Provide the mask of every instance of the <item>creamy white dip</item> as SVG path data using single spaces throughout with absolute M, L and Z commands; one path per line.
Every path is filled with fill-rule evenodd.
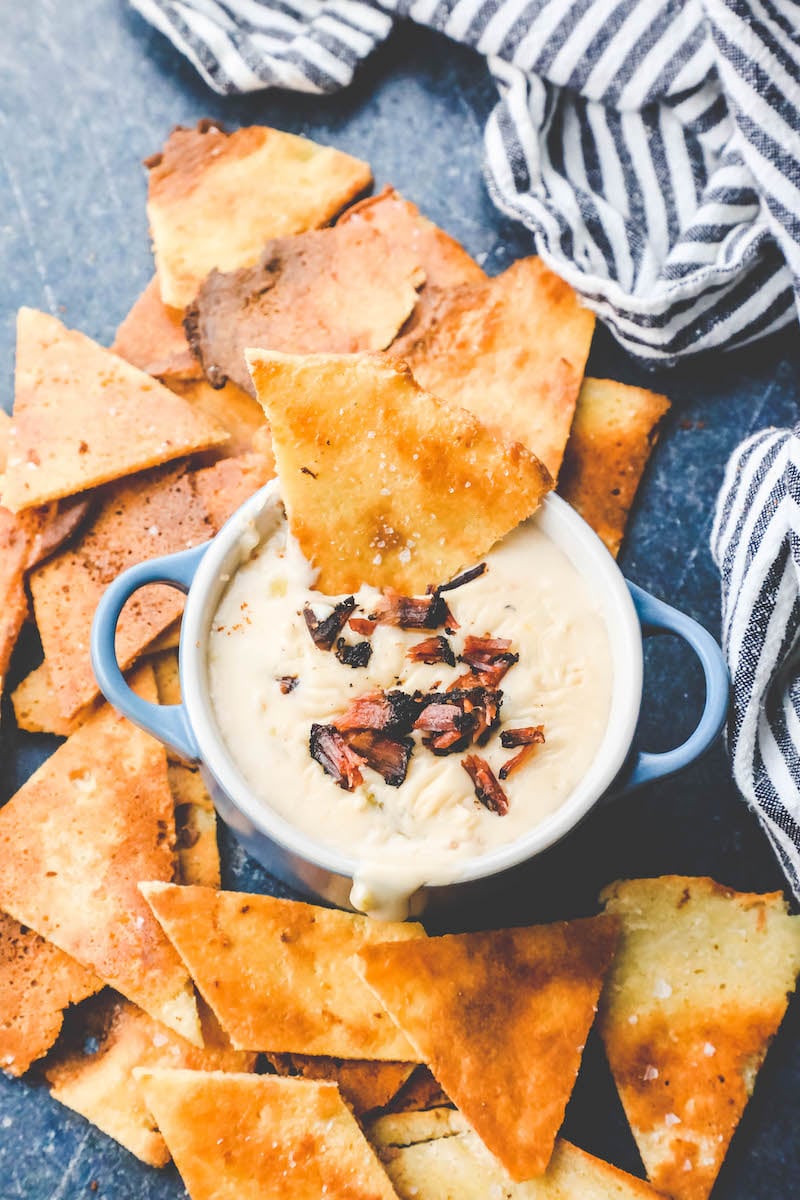
M 208 650 L 210 694 L 219 729 L 234 762 L 254 794 L 307 835 L 359 861 L 354 897 L 362 908 L 375 908 L 379 891 L 410 893 L 423 882 L 448 882 L 466 860 L 520 838 L 560 806 L 590 767 L 607 727 L 613 681 L 609 642 L 599 603 L 563 552 L 530 523 L 509 534 L 489 555 L 483 575 L 445 595 L 460 628 L 448 639 L 457 657 L 468 635 L 508 638 L 520 658 L 498 685 L 504 694 L 500 724 L 486 745 L 438 757 L 423 746 L 418 732 L 404 783 L 392 788 L 370 767 L 363 767 L 363 784 L 344 791 L 309 754 L 311 724 L 334 724 L 354 698 L 372 689 L 443 690 L 468 668 L 410 662 L 406 651 L 432 633 L 377 624 L 370 638 L 374 650 L 366 668 L 352 668 L 314 644 L 302 612 L 307 603 L 323 618 L 342 597 L 328 598 L 313 590 L 314 572 L 288 534 L 285 519 L 276 515 L 275 526 L 231 577 L 213 621 Z M 501 747 L 501 730 L 542 725 L 545 739 L 525 764 L 503 782 L 509 810 L 501 816 L 478 803 L 472 781 L 460 763 L 467 753 L 480 754 L 496 774 L 517 751 Z M 365 587 L 355 596 L 357 617 L 374 611 L 381 593 Z M 297 678 L 293 690 L 283 693 L 280 680 Z M 345 626 L 345 640 L 354 643 L 363 639 Z

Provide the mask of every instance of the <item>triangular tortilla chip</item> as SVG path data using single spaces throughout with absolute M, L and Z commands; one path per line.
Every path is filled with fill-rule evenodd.
M 216 888 L 220 886 L 220 866 L 215 809 L 198 770 L 181 763 L 168 763 L 168 775 L 175 805 L 176 849 L 178 864 L 178 877 L 182 883 Z
M 16 377 L 12 432 L 1 501 L 13 512 L 76 493 L 225 441 L 227 434 L 217 424 L 161 384 L 78 332 L 67 330 L 55 317 L 23 307 L 18 314 Z
M 642 1181 L 579 1149 L 563 1139 L 558 1140 L 547 1171 L 538 1179 L 515 1183 L 486 1149 L 458 1112 L 447 1108 L 420 1115 L 430 1119 L 425 1123 L 416 1122 L 419 1113 L 380 1118 L 367 1127 L 367 1137 L 375 1147 L 400 1200 L 488 1200 L 491 1196 L 509 1200 L 664 1200 L 651 1187 Z
M 145 473 L 115 485 L 108 493 L 94 521 L 74 548 L 62 552 L 31 574 L 30 583 L 36 619 L 54 692 L 63 717 L 70 719 L 97 696 L 99 690 L 89 658 L 90 629 L 97 605 L 108 584 L 130 565 L 205 542 L 215 531 L 194 485 L 194 476 L 183 467 Z M 183 596 L 174 589 L 154 585 L 138 591 L 123 612 L 117 629 L 116 648 L 120 666 L 125 670 L 183 610 Z
M 603 995 L 599 1025 L 619 1094 L 651 1183 L 677 1200 L 707 1200 L 769 1044 L 780 1024 L 800 966 L 800 918 L 788 915 L 782 895 L 739 894 L 706 878 L 668 877 L 617 882 L 603 892 L 607 911 L 622 920 L 621 946 Z
M 357 1116 L 364 1114 L 385 1106 L 405 1083 L 415 1069 L 415 1064 L 369 1060 L 358 1060 L 291 1054 L 267 1053 L 266 1058 L 277 1074 L 284 1076 L 299 1076 L 313 1080 L 327 1080 L 336 1084 L 341 1094 Z
M 521 442 L 543 461 L 555 479 L 558 475 L 594 330 L 595 315 L 580 305 L 574 291 L 535 257 L 519 260 L 500 276 L 478 283 L 441 291 L 435 300 L 429 296 L 425 317 L 393 345 L 390 352 L 406 360 L 419 384 L 448 403 L 469 409 L 500 437 Z
M 388 1112 L 405 1113 L 437 1109 L 450 1103 L 449 1098 L 426 1066 L 421 1065 L 416 1067 L 412 1075 L 385 1106 Z
M 252 396 L 230 381 L 221 388 L 214 388 L 204 379 L 184 383 L 170 382 L 171 389 L 227 431 L 230 437 L 218 452 L 226 457 L 236 457 L 253 450 L 255 437 L 266 424 L 263 412 Z
M 254 395 L 245 359 L 248 346 L 296 354 L 374 352 L 388 347 L 413 310 L 424 274 L 415 256 L 405 247 L 392 246 L 366 224 L 349 223 L 269 242 L 256 266 L 229 274 L 213 273 L 201 288 L 186 317 L 186 328 L 194 353 L 200 358 L 208 380 L 217 387 L 229 379 Z
M 541 1175 L 546 1169 L 575 1079 L 601 987 L 617 941 L 617 922 L 613 918 L 599 917 L 550 925 L 439 937 L 412 942 L 364 947 L 355 961 L 360 972 L 455 1104 L 516 1181 Z
M 4 913 L 0 912 L 0 1070 L 15 1076 L 21 1075 L 55 1043 L 62 1026 L 64 1009 L 79 1002 L 104 986 L 96 975 L 58 948 Z
M 268 896 L 150 883 L 141 888 L 168 937 L 180 954 L 198 988 L 237 1048 L 341 1057 L 412 1061 L 416 1057 L 408 1042 L 367 989 L 347 967 L 347 959 L 361 947 L 374 941 L 420 939 L 425 934 L 419 925 L 374 922 L 362 916 Z
M 154 276 L 118 328 L 111 348 L 112 352 L 146 373 L 172 385 L 174 381 L 195 380 L 201 377 L 202 372 L 189 347 L 183 326 L 183 309 L 169 309 L 161 299 L 158 278 Z
M 71 1031 L 80 1035 L 80 1046 L 68 1045 L 48 1061 L 46 1073 L 52 1097 L 87 1119 L 147 1164 L 158 1167 L 166 1165 L 171 1155 L 145 1103 L 143 1092 L 133 1073 L 135 1069 L 182 1068 L 231 1072 L 250 1072 L 255 1068 L 256 1055 L 233 1050 L 209 1009 L 201 1003 L 200 1010 L 204 1047 L 199 1049 L 121 997 L 108 992 L 82 1014 L 80 1029 Z M 88 1053 L 84 1047 L 90 1038 L 97 1047 Z
M 665 396 L 612 381 L 586 378 L 580 392 L 559 478 L 558 491 L 596 531 L 615 558 L 619 552 L 630 508 L 650 454 L 657 438 L 658 424 L 671 404 Z
M 30 533 L 27 522 L 0 506 L 0 695 L 4 687 L 4 682 L 15 646 L 29 613 L 29 607 L 25 584 L 25 576 L 31 545 Z
M 182 310 L 192 301 L 202 280 L 214 269 L 230 271 L 253 264 L 267 240 L 324 225 L 370 184 L 372 177 L 369 165 L 342 152 L 275 129 L 251 125 L 228 134 L 219 126 L 203 120 L 196 129 L 174 128 L 161 153 L 145 162 L 149 170 L 148 212 L 162 299 L 168 305 Z
M 158 700 L 160 704 L 181 704 L 180 680 L 177 653 L 173 650 L 167 650 L 154 655 L 148 659 L 153 668 L 158 694 Z
M 218 531 L 233 513 L 252 495 L 274 477 L 275 469 L 273 456 L 254 451 L 235 458 L 224 458 L 210 467 L 197 471 L 194 477 L 195 490 L 205 509 L 214 532 Z
M 254 383 L 271 425 L 275 455 L 290 527 L 306 557 L 319 569 L 318 588 L 331 595 L 356 590 L 364 583 L 421 593 L 430 584 L 440 584 L 485 555 L 495 542 L 533 512 L 552 483 L 545 467 L 521 445 L 501 442 L 469 412 L 448 406 L 418 387 L 405 366 L 382 355 L 297 357 L 253 350 L 248 355 Z
M 153 1112 L 192 1200 L 363 1200 L 397 1200 L 392 1187 L 334 1084 L 287 1078 L 178 1070 L 139 1071 L 138 1075 L 149 1107 Z
M 154 655 L 163 653 L 167 651 L 177 649 L 180 643 L 180 635 L 181 631 L 182 615 L 179 615 L 167 628 L 167 629 L 150 643 L 148 645 L 146 649 L 148 655 Z
M 106 704 L 44 762 L 0 812 L 0 840 L 5 848 L 0 863 L 0 908 L 48 939 L 157 1018 L 199 1045 L 200 1032 L 192 987 L 184 967 L 136 888 L 139 880 L 173 878 L 174 816 L 163 746 L 132 725 Z M 132 684 L 145 699 L 157 699 L 152 671 L 143 667 Z

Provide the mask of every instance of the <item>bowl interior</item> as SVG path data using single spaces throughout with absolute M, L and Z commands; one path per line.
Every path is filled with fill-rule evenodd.
M 605 734 L 591 767 L 558 809 L 518 840 L 461 863 L 451 882 L 463 882 L 488 876 L 517 865 L 555 843 L 579 821 L 610 786 L 626 759 L 636 726 L 641 699 L 643 666 L 641 630 L 624 577 L 598 537 L 573 509 L 558 497 L 550 494 L 530 521 L 563 551 L 599 599 L 609 638 L 614 673 L 610 710 Z M 235 513 L 212 542 L 201 563 L 189 593 L 182 626 L 180 653 L 181 690 L 204 762 L 233 802 L 256 828 L 294 854 L 337 874 L 354 877 L 358 869 L 358 860 L 312 839 L 253 795 L 224 744 L 215 721 L 207 683 L 207 649 L 210 624 L 227 583 L 240 564 L 279 519 L 279 494 L 277 481 L 270 482 Z

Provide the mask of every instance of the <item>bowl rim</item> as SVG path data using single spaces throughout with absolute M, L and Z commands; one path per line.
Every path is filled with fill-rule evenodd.
M 590 768 L 560 806 L 520 838 L 458 863 L 445 877 L 420 882 L 422 888 L 464 883 L 500 874 L 542 853 L 575 828 L 608 790 L 627 759 L 638 720 L 643 688 L 643 648 L 641 627 L 623 573 L 595 532 L 566 501 L 550 492 L 530 519 L 564 552 L 582 576 L 603 588 L 603 613 L 611 642 L 614 671 L 611 706 L 606 731 Z M 277 478 L 264 486 L 240 507 L 213 538 L 201 560 L 187 596 L 180 636 L 179 664 L 182 699 L 202 762 L 234 807 L 247 818 L 256 831 L 289 853 L 316 867 L 356 881 L 367 870 L 372 880 L 375 868 L 306 834 L 252 792 L 228 751 L 215 720 L 207 682 L 206 653 L 209 626 L 227 581 L 243 560 L 242 539 L 281 502 Z M 628 653 L 614 653 L 614 621 Z

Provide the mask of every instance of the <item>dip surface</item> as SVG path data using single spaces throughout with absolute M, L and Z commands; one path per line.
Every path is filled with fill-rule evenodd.
M 372 656 L 366 668 L 352 668 L 314 644 L 302 612 L 308 603 L 322 619 L 342 597 L 325 597 L 313 590 L 314 573 L 287 532 L 286 521 L 276 509 L 275 524 L 231 578 L 212 623 L 208 652 L 210 694 L 218 726 L 233 761 L 255 795 L 306 834 L 358 860 L 361 880 L 390 879 L 410 891 L 423 882 L 448 882 L 464 861 L 519 838 L 556 810 L 590 767 L 607 727 L 613 680 L 608 635 L 599 605 L 564 553 L 530 522 L 511 533 L 488 555 L 484 574 L 444 596 L 460 627 L 448 640 L 457 657 L 467 635 L 509 638 L 519 659 L 498 684 L 504 695 L 500 723 L 486 745 L 439 757 L 423 746 L 418 732 L 405 780 L 399 787 L 389 786 L 378 773 L 364 766 L 363 783 L 350 792 L 342 789 L 309 754 L 311 724 L 333 724 L 355 698 L 372 689 L 443 690 L 468 668 L 410 662 L 406 651 L 431 633 L 377 624 L 371 636 Z M 517 751 L 500 746 L 502 730 L 543 725 L 545 741 L 503 784 L 509 811 L 501 816 L 480 804 L 461 761 L 468 752 L 480 754 L 496 774 Z M 355 596 L 357 617 L 374 611 L 381 593 L 364 588 Z M 342 632 L 350 644 L 362 640 L 346 626 Z M 287 692 L 280 685 L 287 677 L 295 681 Z

